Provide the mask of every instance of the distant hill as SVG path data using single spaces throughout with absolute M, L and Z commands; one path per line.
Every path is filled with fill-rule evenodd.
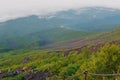
M 73 29 L 82 31 L 97 32 L 106 31 L 111 30 L 118 27 L 120 24 L 120 10 L 118 9 L 107 8 L 101 7 L 87 7 L 89 8 L 85 8 L 74 10 L 70 10 L 66 11 L 58 12 L 55 14 L 42 17 L 39 19 L 45 19 L 51 23 L 53 25 L 61 26 Z
M 87 7 L 89 8 L 84 8 L 75 10 L 71 10 L 58 12 L 57 13 L 44 16 L 38 16 L 34 15 L 26 17 L 16 19 L 3 22 L 0 23 L 0 48 L 34 48 L 32 47 L 36 48 L 53 43 L 59 42 L 72 39 L 89 35 L 92 33 L 104 32 L 118 28 L 120 24 L 120 10 L 118 9 L 106 8 L 96 7 L 94 8 L 90 7 L 92 8 Z

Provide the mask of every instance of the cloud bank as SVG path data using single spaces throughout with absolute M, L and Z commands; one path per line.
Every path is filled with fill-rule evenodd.
M 4 21 L 17 18 L 19 17 L 23 17 L 31 15 L 44 15 L 57 12 L 57 11 L 61 11 L 71 9 L 75 9 L 87 7 L 104 7 L 113 8 L 120 9 L 120 0 L 0 0 L 0 22 L 3 21 Z

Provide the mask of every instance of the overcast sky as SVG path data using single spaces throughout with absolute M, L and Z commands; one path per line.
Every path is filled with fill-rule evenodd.
M 95 6 L 100 7 L 104 7 L 115 8 L 120 9 L 120 0 L 0 0 L 0 21 L 3 21 L 16 18 L 18 17 L 22 17 L 32 15 L 39 15 L 44 14 L 53 13 L 57 11 L 59 11 L 71 9 L 76 9 L 86 7 L 91 7 Z

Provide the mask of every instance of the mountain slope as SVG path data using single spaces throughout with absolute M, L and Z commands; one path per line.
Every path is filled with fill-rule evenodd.
M 54 14 L 43 16 L 34 16 L 36 15 L 11 20 L 5 22 L 1 22 L 0 25 L 0 48 L 28 48 L 41 46 L 46 45 L 51 43 L 56 42 L 67 40 L 79 37 L 82 37 L 89 34 L 99 32 L 107 31 L 118 28 L 118 27 L 120 24 L 120 10 L 117 9 L 105 8 L 98 7 L 94 8 L 90 7 L 92 8 L 87 7 L 89 8 L 84 8 L 76 10 L 70 10 L 66 11 L 58 12 Z
M 93 79 L 100 80 L 101 80 L 104 78 L 100 76 L 100 77 L 93 75 L 95 76 L 94 78 L 92 74 L 117 74 L 120 64 L 120 44 L 118 45 L 113 44 L 112 46 L 107 45 L 101 48 L 95 53 L 88 50 L 87 48 L 83 49 L 81 53 L 79 54 L 78 55 L 77 51 L 72 51 L 67 55 L 63 55 L 67 52 L 64 50 L 53 50 L 55 51 L 49 50 L 18 50 L 12 51 L 2 54 L 0 54 L 0 69 L 3 71 L 4 75 L 3 79 L 1 80 L 29 80 L 27 79 L 36 80 L 46 80 L 46 78 L 50 80 L 60 80 L 58 79 L 65 80 L 71 80 L 69 79 L 78 80 L 84 80 L 84 75 L 83 71 L 87 69 L 89 73 L 93 73 L 86 77 L 90 80 L 95 80 Z M 107 80 L 115 80 L 117 78 L 114 76 L 110 77 L 108 77 L 106 76 L 104 79 Z M 21 72 L 19 71 L 24 68 L 22 67 L 27 67 L 28 69 L 28 71 L 23 71 Z M 14 74 L 15 71 L 20 72 L 21 73 L 19 73 L 15 75 Z M 118 80 L 120 78 L 118 77 L 117 77 Z M 30 71 L 32 72 L 29 72 Z
M 51 29 L 47 29 L 40 31 L 36 32 L 21 36 L 16 36 L 9 38 L 9 37 L 5 39 L 0 40 L 0 45 L 1 43 L 0 47 L 3 48 L 17 49 L 20 48 L 38 48 L 44 45 L 45 45 L 56 42 L 67 40 L 78 37 L 80 37 L 88 35 L 90 35 L 86 32 L 78 31 L 62 28 L 49 28 Z
M 57 43 L 56 43 L 42 47 L 42 49 L 65 49 L 78 48 L 83 47 L 87 45 L 97 44 L 107 42 L 116 41 L 120 41 L 120 28 L 114 30 L 107 32 L 106 32 L 95 34 L 81 38 L 78 38 L 74 39 L 61 42 Z

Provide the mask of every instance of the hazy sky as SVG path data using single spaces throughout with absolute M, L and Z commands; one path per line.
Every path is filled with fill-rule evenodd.
M 86 7 L 98 6 L 99 7 L 105 7 L 116 8 L 120 9 L 120 0 L 0 0 L 0 21 L 3 21 L 16 18 L 18 17 L 22 17 L 32 15 L 39 15 L 44 14 L 53 13 L 57 11 L 67 10 L 70 9 L 74 9 Z

